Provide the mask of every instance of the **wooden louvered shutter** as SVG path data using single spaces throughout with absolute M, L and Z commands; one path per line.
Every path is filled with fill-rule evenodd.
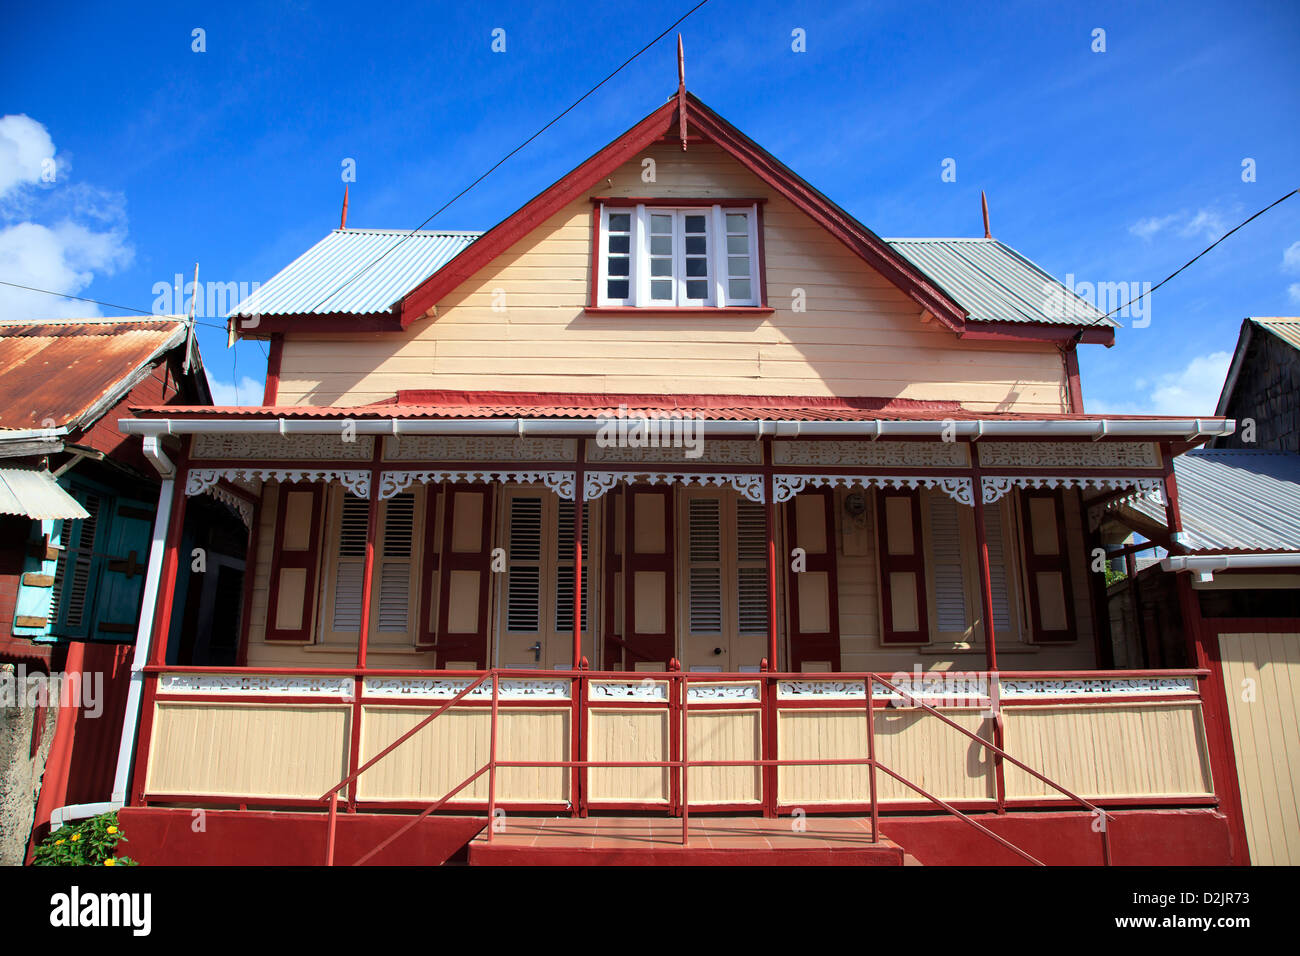
M 786 506 L 786 517 L 790 548 L 802 548 L 806 556 L 805 570 L 794 572 L 792 559 L 785 561 L 790 612 L 789 632 L 790 669 L 797 672 L 810 662 L 819 668 L 827 664 L 830 670 L 839 670 L 841 665 L 835 532 L 833 508 L 834 492 L 825 488 L 796 495 Z
M 688 611 L 688 636 L 721 636 L 723 632 L 722 512 L 720 499 L 716 497 L 691 497 L 688 502 L 687 568 Z
M 457 666 L 486 668 L 488 653 L 488 600 L 491 571 L 491 540 L 494 487 L 486 484 L 458 484 L 447 487 L 444 511 L 436 667 Z
M 768 595 L 767 540 L 764 505 L 740 497 L 736 503 L 737 580 L 737 630 L 740 635 L 766 635 L 768 630 Z
M 541 598 L 544 501 L 540 496 L 513 495 L 509 498 L 508 519 L 508 567 L 506 583 L 506 631 L 514 633 L 536 634 L 541 630 Z
M 323 486 L 319 484 L 301 485 L 282 483 L 279 488 L 266 633 L 267 641 L 307 641 L 311 639 L 317 566 L 319 555 Z
M 382 538 L 376 553 L 375 581 L 372 587 L 375 603 L 372 614 L 372 629 L 378 642 L 407 642 L 412 636 L 412 595 L 414 591 L 414 574 L 416 561 L 415 538 L 417 499 L 413 492 L 398 494 L 383 502 L 381 518 Z
M 1013 627 L 1011 583 L 1006 538 L 1006 522 L 1003 515 L 1002 502 L 984 507 L 985 533 L 988 553 L 995 636 L 1000 641 L 1018 629 Z
M 919 495 L 913 490 L 882 489 L 877 491 L 876 510 L 882 615 L 883 620 L 882 643 L 924 643 L 929 641 L 926 589 Z
M 54 588 L 51 601 L 55 626 L 53 632 L 56 636 L 83 640 L 89 636 L 93 617 L 92 597 L 97 588 L 101 564 L 95 560 L 96 541 L 101 538 L 100 527 L 105 510 L 111 506 L 111 499 L 95 492 L 74 488 L 74 495 L 90 515 L 86 519 L 63 521 L 63 548 L 56 561 Z
M 1024 557 L 1029 596 L 1031 628 L 1034 642 L 1074 641 L 1077 635 L 1071 589 L 1064 521 L 1063 499 L 1059 490 L 1023 489 L 1021 495 L 1024 532 Z
M 565 499 L 559 499 L 557 507 L 556 563 L 555 605 L 554 610 L 554 631 L 559 634 L 572 633 L 573 627 L 574 593 L 574 529 L 575 503 Z M 581 631 L 587 633 L 589 625 L 589 608 L 591 604 L 591 593 L 588 570 L 593 556 L 588 546 L 593 509 L 589 505 L 584 509 L 582 543 L 583 563 L 581 571 L 582 587 L 582 610 Z
M 436 644 L 439 620 L 441 566 L 441 539 L 438 534 L 439 511 L 444 498 L 439 485 L 427 485 L 425 489 L 424 523 L 421 538 L 420 622 L 416 637 L 417 647 L 428 647 Z
M 626 573 L 624 577 L 624 635 L 626 659 L 633 669 L 664 670 L 673 656 L 675 641 L 675 600 L 672 510 L 672 487 L 633 487 L 625 491 L 625 529 Z
M 964 641 L 969 639 L 968 630 L 972 618 L 968 604 L 968 584 L 962 547 L 961 521 L 957 503 L 945 493 L 933 492 L 926 495 L 929 536 L 929 568 L 933 590 L 932 601 L 936 630 L 940 639 L 952 641 Z
M 336 549 L 333 558 L 333 580 L 324 629 L 324 638 L 330 641 L 355 642 L 360 629 L 363 582 L 363 575 L 370 502 L 339 489 L 335 492 L 339 516 Z

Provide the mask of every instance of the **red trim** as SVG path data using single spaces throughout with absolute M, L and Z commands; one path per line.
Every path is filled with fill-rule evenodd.
M 986 668 L 991 671 L 997 670 L 996 636 L 991 579 L 984 505 L 982 494 L 974 494 L 973 499 L 973 517 L 977 552 L 976 556 L 981 600 L 981 614 L 986 650 Z M 982 484 L 978 444 L 972 443 L 970 448 L 973 470 L 973 488 L 982 489 Z M 995 733 L 1000 727 L 995 724 Z
M 772 314 L 777 310 L 766 306 L 724 306 L 702 307 L 648 307 L 626 306 L 588 306 L 583 309 L 586 314 L 603 314 L 648 316 L 661 314 L 666 315 L 767 315 Z
M 264 636 L 265 641 L 286 641 L 307 642 L 311 640 L 315 606 L 316 581 L 322 538 L 323 485 L 314 482 L 305 487 L 280 483 L 276 504 L 276 525 L 273 541 L 273 551 Z M 294 629 L 280 629 L 275 626 L 275 610 L 278 606 L 281 572 L 287 569 L 305 569 L 305 578 L 301 627 Z M 309 493 L 312 497 L 308 548 L 300 552 L 289 552 L 284 549 L 286 498 L 289 493 Z
M 400 332 L 405 328 L 396 314 L 384 312 L 367 314 L 347 313 L 262 315 L 255 326 L 248 325 L 246 318 L 236 317 L 236 331 L 240 338 L 257 337 L 285 333 L 353 333 Z
M 1006 321 L 977 321 L 971 320 L 959 334 L 960 338 L 973 341 L 1018 342 L 1042 342 L 1065 343 L 1076 341 L 1085 344 L 1101 344 L 1107 347 L 1114 346 L 1115 328 L 1107 326 L 1078 326 Z
M 589 260 L 589 282 L 587 310 L 595 309 L 599 302 L 599 291 L 598 287 L 602 252 L 601 221 L 601 207 L 597 205 L 592 208 L 592 221 Z
M 760 300 L 760 307 L 769 308 L 768 287 L 768 276 L 766 267 L 765 248 L 765 238 L 764 205 L 760 202 L 757 206 L 757 219 L 756 223 L 757 235 L 757 246 Z
M 593 203 L 623 209 L 640 205 L 659 207 L 707 207 L 718 206 L 730 208 L 747 207 L 765 204 L 767 197 L 745 198 L 719 197 L 691 197 L 669 196 L 645 197 L 603 196 L 592 196 L 589 200 Z
M 880 569 L 880 585 L 879 589 L 882 613 L 882 644 L 924 644 L 930 641 L 928 618 L 928 595 L 919 496 L 917 490 L 887 489 L 876 488 L 876 520 L 878 564 Z M 917 627 L 916 631 L 896 631 L 893 625 L 890 574 L 895 571 L 913 573 L 916 581 Z M 909 555 L 890 555 L 885 500 L 892 497 L 907 498 L 911 504 L 913 540 L 913 553 Z
M 1075 346 L 1071 345 L 1063 350 L 1067 386 L 1069 411 L 1074 414 L 1082 414 L 1084 410 L 1077 350 Z
M 789 646 L 789 669 L 799 672 L 806 661 L 830 660 L 831 671 L 837 671 L 841 664 L 837 568 L 837 547 L 833 506 L 834 492 L 830 487 L 804 490 L 785 504 L 789 547 L 798 547 L 800 540 L 798 528 L 796 503 L 799 497 L 812 496 L 822 498 L 826 548 L 822 554 L 806 554 L 806 573 L 823 573 L 827 575 L 828 591 L 828 632 L 805 632 L 800 627 L 799 591 L 797 584 L 798 574 L 789 568 L 786 575 L 789 611 L 787 630 Z
M 689 93 L 669 101 L 474 242 L 406 296 L 397 308 L 403 328 L 415 321 L 466 280 L 575 199 L 672 130 L 674 120 L 686 120 L 810 216 L 953 331 L 963 328 L 967 313 L 889 245 Z M 685 115 L 679 115 L 678 100 L 685 103 Z
M 491 572 L 492 529 L 495 515 L 495 484 L 461 484 L 448 485 L 445 497 L 438 619 L 438 634 L 436 648 L 436 663 L 442 667 L 452 660 L 474 660 L 478 668 L 486 668 L 488 655 L 488 613 Z M 450 583 L 453 572 L 459 570 L 471 570 L 479 573 L 479 583 L 477 631 L 453 634 L 448 633 Z M 455 552 L 452 547 L 457 495 L 475 493 L 483 495 L 483 521 L 478 552 Z
M 441 553 L 436 532 L 438 513 L 444 502 L 443 487 L 438 484 L 428 484 L 425 493 L 425 523 L 422 545 L 422 560 L 416 647 L 427 647 L 436 644 L 438 616 L 433 613 L 439 595 L 434 592 L 434 579 L 441 571 Z
M 633 486 L 629 486 L 625 495 L 624 542 L 626 569 L 623 575 L 624 595 L 624 640 L 627 645 L 630 669 L 634 671 L 636 660 L 668 662 L 675 656 L 676 619 L 675 584 L 674 498 L 671 486 Z M 665 580 L 664 634 L 641 633 L 635 630 L 636 608 L 634 583 L 638 572 L 661 572 Z M 663 498 L 664 550 L 660 553 L 644 553 L 636 551 L 635 499 L 640 495 L 658 495 Z
M 284 337 L 282 331 L 271 334 L 264 392 L 263 405 L 268 406 L 275 405 L 277 400 L 284 342 Z
M 1063 497 L 1060 489 L 1035 489 L 1021 488 L 1021 500 L 1024 530 L 1023 535 L 1023 551 L 1030 608 L 1030 620 L 1034 643 L 1058 643 L 1076 641 L 1078 636 L 1076 615 L 1070 570 L 1070 552 L 1065 529 Z M 1043 625 L 1038 589 L 1035 584 L 1035 575 L 1040 572 L 1057 573 L 1061 576 L 1062 595 L 1066 614 L 1066 627 L 1064 631 L 1049 631 Z M 1037 498 L 1045 498 L 1053 500 L 1057 537 L 1057 549 L 1055 554 L 1041 554 L 1036 551 L 1031 516 L 1030 501 Z

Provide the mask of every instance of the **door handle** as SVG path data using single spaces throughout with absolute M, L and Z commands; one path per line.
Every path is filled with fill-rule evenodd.
M 536 641 L 527 649 L 534 654 L 534 658 L 535 662 L 540 662 L 541 656 L 541 650 L 542 650 L 540 641 Z
M 712 650 L 714 655 L 720 655 L 724 652 L 721 647 L 716 647 Z

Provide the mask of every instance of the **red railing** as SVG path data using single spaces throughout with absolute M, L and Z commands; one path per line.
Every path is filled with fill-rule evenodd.
M 852 758 L 689 760 L 690 684 L 729 681 L 757 681 L 769 698 L 759 702 L 763 712 L 776 705 L 775 689 L 779 680 L 809 680 L 814 674 L 733 674 L 669 672 L 663 673 L 544 672 L 495 669 L 484 672 L 319 798 L 329 804 L 326 863 L 333 866 L 339 792 L 355 784 L 360 776 L 491 679 L 491 714 L 487 762 L 354 863 L 365 863 L 484 775 L 488 774 L 487 823 L 486 839 L 491 843 L 495 830 L 497 805 L 496 770 L 518 768 L 557 769 L 654 768 L 675 770 L 679 775 L 682 845 L 690 845 L 689 771 L 693 768 L 722 767 L 774 768 L 805 766 L 867 766 L 872 843 L 880 843 L 878 773 L 882 772 L 938 808 L 962 821 L 1032 865 L 1044 863 L 959 809 L 877 759 L 875 734 L 876 683 L 893 692 L 904 705 L 918 708 L 977 743 L 995 758 L 995 777 L 1000 778 L 1000 762 L 1006 761 L 1090 812 L 1100 835 L 1103 866 L 1112 863 L 1106 811 L 1007 753 L 1003 748 L 960 725 L 918 695 L 877 674 L 833 675 L 836 679 L 864 685 L 867 756 Z M 501 677 L 561 678 L 573 681 L 572 701 L 590 701 L 584 690 L 592 680 L 649 680 L 668 683 L 680 711 L 680 736 L 677 759 L 646 761 L 539 760 L 501 760 L 496 756 Z M 583 719 L 589 709 L 577 705 L 575 719 Z M 987 701 L 995 707 L 996 696 L 990 695 Z M 1035 677 L 1066 676 L 1043 673 Z M 1107 671 L 1093 676 L 1116 676 Z M 998 675 L 985 675 L 996 683 Z M 1070 672 L 1072 678 L 1087 676 Z

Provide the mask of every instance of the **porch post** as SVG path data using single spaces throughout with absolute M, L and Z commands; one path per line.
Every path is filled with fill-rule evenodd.
M 986 668 L 991 672 L 997 670 L 996 644 L 990 570 L 985 525 L 981 470 L 979 464 L 979 452 L 976 442 L 971 442 L 969 446 L 972 464 L 973 505 L 979 581 L 981 598 L 981 614 L 984 626 L 986 646 Z
M 774 500 L 772 469 L 772 439 L 766 436 L 763 440 L 763 453 L 764 471 L 763 475 L 764 507 L 767 565 L 768 668 L 772 671 L 779 671 L 776 587 L 775 504 Z
M 584 463 L 585 459 L 584 440 L 579 437 L 575 478 L 574 536 L 573 631 L 572 667 L 575 672 L 580 669 L 582 657 L 581 649 L 582 635 L 582 612 L 584 597 L 582 585 L 583 553 L 582 547 L 585 513 L 584 485 L 585 481 Z
M 372 591 L 372 584 L 379 516 L 379 463 L 383 445 L 382 437 L 376 437 L 371 472 L 369 506 L 365 553 L 363 561 L 361 599 L 357 661 L 357 670 L 363 670 L 367 667 L 368 637 Z

